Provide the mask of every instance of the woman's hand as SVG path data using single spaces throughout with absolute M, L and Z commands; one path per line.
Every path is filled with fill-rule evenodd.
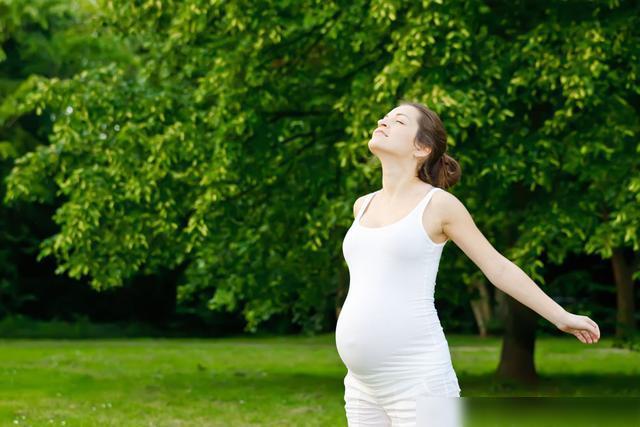
M 598 341 L 600 337 L 600 332 L 597 323 L 588 317 L 583 315 L 577 315 L 572 313 L 566 312 L 564 316 L 556 324 L 557 328 L 564 332 L 575 335 L 581 342 L 590 344 Z

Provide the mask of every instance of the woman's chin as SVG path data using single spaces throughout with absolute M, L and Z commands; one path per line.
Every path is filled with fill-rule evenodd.
M 387 139 L 384 135 L 376 133 L 372 137 L 369 142 L 370 145 L 373 144 L 381 146 L 387 145 L 389 141 Z
M 384 142 L 376 141 L 371 141 L 368 145 L 369 151 L 375 155 L 378 156 L 383 154 L 387 154 L 395 152 L 391 146 L 387 145 L 386 146 Z

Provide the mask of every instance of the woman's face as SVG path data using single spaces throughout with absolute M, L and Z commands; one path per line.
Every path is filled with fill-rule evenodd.
M 372 136 L 368 144 L 370 151 L 378 156 L 383 153 L 391 153 L 397 156 L 403 157 L 410 156 L 419 151 L 414 144 L 415 137 L 417 133 L 419 113 L 415 108 L 409 105 L 401 105 L 388 112 L 385 116 L 378 121 L 378 126 L 373 132 Z

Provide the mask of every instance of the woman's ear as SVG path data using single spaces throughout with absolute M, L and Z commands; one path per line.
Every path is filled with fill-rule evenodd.
M 427 148 L 417 148 L 414 152 L 414 157 L 415 157 L 422 162 L 426 161 L 429 156 L 431 152 L 431 150 Z

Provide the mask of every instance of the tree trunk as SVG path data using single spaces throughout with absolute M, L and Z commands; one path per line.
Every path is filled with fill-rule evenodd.
M 630 337 L 634 334 L 636 326 L 634 316 L 635 309 L 634 298 L 634 292 L 632 276 L 633 272 L 630 264 L 626 260 L 623 248 L 615 248 L 611 258 L 616 288 L 617 304 L 616 329 L 615 334 L 616 338 L 623 340 Z
M 480 336 L 485 338 L 488 334 L 488 330 L 487 326 L 492 316 L 491 307 L 490 295 L 485 281 L 481 279 L 474 281 L 472 285 L 478 292 L 478 298 L 472 300 L 471 303 L 472 310 L 477 324 Z
M 507 310 L 505 322 L 505 331 L 499 366 L 496 374 L 498 378 L 531 384 L 536 384 L 538 379 L 535 367 L 534 360 L 535 334 L 538 314 L 533 311 L 508 295 L 505 294 L 507 305 Z

